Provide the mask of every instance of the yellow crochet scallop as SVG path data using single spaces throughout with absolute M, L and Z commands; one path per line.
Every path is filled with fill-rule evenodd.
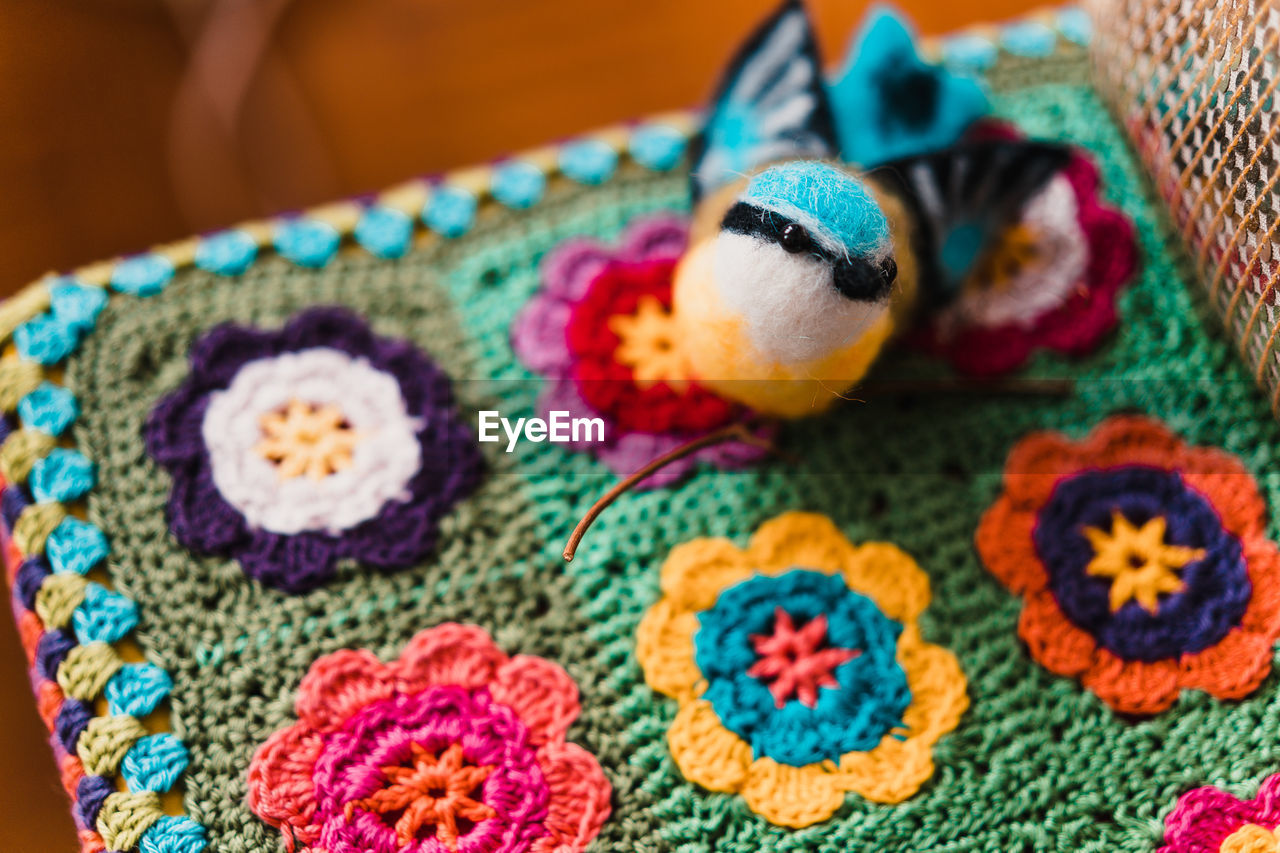
M 677 765 L 686 778 L 710 790 L 725 792 L 736 792 L 745 782 L 752 763 L 750 746 L 721 724 L 710 703 L 702 700 L 695 700 L 682 706 L 668 732 L 668 742 Z
M 912 622 L 923 612 L 931 597 L 928 576 L 920 571 L 911 557 L 896 546 L 889 543 L 873 542 L 859 547 L 844 566 L 845 578 L 850 587 L 871 597 L 888 617 L 904 624 Z
M 727 539 L 717 538 L 701 538 L 675 546 L 671 551 L 661 570 L 660 583 L 664 595 L 675 604 L 691 611 L 707 609 L 713 605 L 721 590 L 750 576 L 752 571 L 744 553 Z
M 853 546 L 825 515 L 789 512 L 763 524 L 743 550 L 722 539 L 698 539 L 673 549 L 661 571 L 662 598 L 645 614 L 638 631 L 637 656 L 650 687 L 678 700 L 680 707 L 666 738 L 676 764 L 685 777 L 709 790 L 740 793 L 751 809 L 777 825 L 800 828 L 832 817 L 850 792 L 880 803 L 898 803 L 915 794 L 933 773 L 932 747 L 942 735 L 954 729 L 967 706 L 966 681 L 955 655 L 922 639 L 915 621 L 930 601 L 928 578 L 904 551 L 886 542 Z M 906 675 L 912 699 L 903 716 L 903 727 L 887 733 L 871 751 L 845 753 L 839 760 L 792 767 L 764 756 L 753 757 L 750 745 L 723 725 L 711 703 L 698 697 L 707 686 L 696 664 L 694 642 L 699 612 L 713 607 L 720 592 L 756 574 L 777 575 L 797 567 L 841 575 L 850 588 L 870 598 L 888 616 L 904 626 L 897 643 L 897 660 Z
M 702 678 L 694 660 L 693 635 L 698 626 L 696 612 L 680 609 L 668 599 L 662 599 L 646 613 L 637 629 L 637 656 L 646 661 L 645 678 L 650 687 L 660 692 L 680 699 L 693 697 Z
M 1257 824 L 1246 824 L 1223 840 L 1219 848 L 1219 853 L 1280 853 L 1280 836 L 1275 832 Z
M 855 548 L 826 516 L 811 513 L 789 512 L 763 523 L 751 538 L 747 550 L 747 559 L 759 570 L 772 574 L 799 567 L 832 572 L 842 571 L 855 557 Z
M 789 766 L 765 757 L 753 762 L 748 773 L 748 778 L 741 790 L 744 800 L 751 809 L 775 824 L 795 828 L 801 828 L 825 820 L 835 813 L 843 803 L 846 788 L 840 776 L 824 765 Z

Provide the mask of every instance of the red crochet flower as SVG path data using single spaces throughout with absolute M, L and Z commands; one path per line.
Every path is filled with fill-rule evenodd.
M 1076 678 L 1118 712 L 1153 714 L 1171 706 L 1182 689 L 1201 689 L 1220 699 L 1240 699 L 1255 690 L 1271 670 L 1273 645 L 1280 632 L 1280 551 L 1265 537 L 1266 507 L 1253 479 L 1237 459 L 1216 449 L 1189 447 L 1159 423 L 1137 416 L 1111 417 L 1078 444 L 1056 433 L 1034 433 L 1016 444 L 1005 466 L 1003 494 L 984 516 L 976 534 L 977 549 L 988 570 L 1025 601 L 1018 628 L 1034 660 L 1056 674 Z
M 1081 356 L 1093 350 L 1117 322 L 1115 302 L 1119 290 L 1130 279 L 1136 267 L 1137 251 L 1133 226 L 1122 213 L 1104 204 L 1098 196 L 1099 172 L 1087 155 L 1075 148 L 1068 165 L 1025 205 L 1020 219 L 1003 233 L 994 249 L 980 261 L 960 294 L 911 339 L 921 348 L 948 359 L 956 369 L 970 374 L 991 375 L 1018 369 L 1039 348 L 1073 356 Z M 1017 139 L 1023 136 L 1010 125 L 984 121 L 969 138 Z
M 687 224 L 680 218 L 665 215 L 635 221 L 611 247 L 586 238 L 573 238 L 556 247 L 542 263 L 541 286 L 512 324 L 511 343 L 521 363 L 547 379 L 537 401 L 541 414 L 564 410 L 574 417 L 598 418 L 604 424 L 604 437 L 569 441 L 570 447 L 593 455 L 615 472 L 624 475 L 695 438 L 744 417 L 743 410 L 691 379 L 676 339 L 671 306 L 672 273 L 687 244 Z M 641 488 L 655 488 L 676 482 L 702 461 L 724 468 L 738 468 L 758 461 L 766 451 L 754 444 L 734 440 L 709 447 L 670 464 L 641 482 Z M 756 428 L 762 437 L 775 431 L 771 425 Z
M 582 853 L 610 814 L 610 786 L 594 756 L 564 738 L 580 709 L 577 687 L 560 666 L 532 655 L 507 656 L 477 627 L 448 622 L 417 634 L 396 661 L 386 664 L 366 650 L 344 650 L 316 659 L 298 688 L 295 723 L 274 733 L 254 754 L 248 773 L 248 805 L 260 817 L 280 829 L 285 850 L 299 853 Z
M 565 334 L 573 358 L 572 375 L 585 402 L 612 419 L 622 432 L 705 432 L 728 423 L 736 417 L 735 406 L 689 379 L 677 351 L 671 312 L 674 257 L 636 262 L 612 260 L 601 269 L 572 310 Z

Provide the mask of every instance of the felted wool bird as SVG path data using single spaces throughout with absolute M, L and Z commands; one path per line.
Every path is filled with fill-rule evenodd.
M 833 88 L 824 79 L 812 28 L 800 0 L 789 0 L 753 34 L 727 69 L 693 150 L 691 185 L 694 213 L 690 247 L 675 272 L 673 308 L 687 365 L 700 382 L 762 414 L 795 417 L 823 411 L 863 377 L 887 342 L 921 311 L 938 311 L 954 297 L 996 238 L 1070 158 L 1066 146 L 1017 139 L 966 140 L 959 135 L 985 107 L 972 100 L 973 90 L 921 62 L 911 48 L 896 68 L 901 84 L 879 85 L 876 98 L 850 96 L 858 60 Z M 844 152 L 916 152 L 863 169 L 846 159 Z M 928 119 L 942 97 L 967 99 L 960 114 L 950 114 L 942 124 Z M 900 30 L 874 17 L 863 39 L 888 38 L 900 46 Z M 856 117 L 840 113 L 841 105 L 863 108 L 869 128 L 861 131 Z M 884 106 L 885 96 L 928 101 Z

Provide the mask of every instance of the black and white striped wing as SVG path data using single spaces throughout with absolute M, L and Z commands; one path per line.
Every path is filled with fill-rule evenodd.
M 760 26 L 736 54 L 723 76 L 702 129 L 692 146 L 691 192 L 695 201 L 715 189 L 770 162 L 785 159 L 836 157 L 838 149 L 831 109 L 811 24 L 800 0 L 787 0 L 779 10 Z
M 934 153 L 892 161 L 870 172 L 877 181 L 890 187 L 907 202 L 916 222 L 915 240 L 925 287 L 937 299 L 944 302 L 955 294 L 971 268 L 989 246 L 992 239 L 1017 220 L 1025 204 L 1068 164 L 1071 151 L 1064 145 L 1020 139 L 963 142 Z

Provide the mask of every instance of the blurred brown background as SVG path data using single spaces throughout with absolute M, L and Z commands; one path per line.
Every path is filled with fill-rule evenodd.
M 310 0 L 291 4 L 287 0 L 0 0 L 0 296 L 51 269 L 63 269 L 250 218 L 374 190 L 410 177 L 473 163 L 642 114 L 699 104 L 734 46 L 777 0 Z M 0 822 L 0 850 L 69 853 L 76 848 L 67 805 L 26 683 L 25 662 L 10 619 L 0 620 L 0 801 L 10 804 Z M 1032 0 L 899 0 L 925 33 L 943 33 L 976 21 L 997 21 L 1032 9 Z M 850 32 L 868 5 L 866 0 L 808 0 L 828 60 L 841 57 Z

